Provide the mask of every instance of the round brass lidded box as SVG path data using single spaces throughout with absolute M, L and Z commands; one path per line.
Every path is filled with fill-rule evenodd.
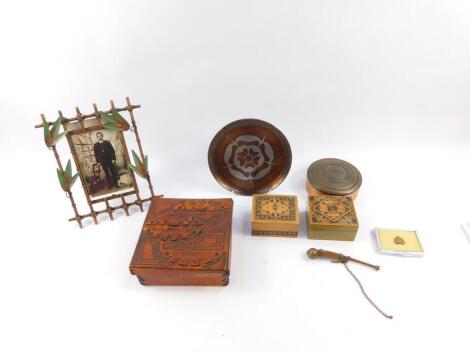
M 256 119 L 242 119 L 233 122 L 222 128 L 214 137 L 209 147 L 208 156 L 209 167 L 215 179 L 225 188 L 238 194 L 247 195 L 265 193 L 277 187 L 287 176 L 291 166 L 292 158 L 290 145 L 283 133 L 272 125 L 264 121 Z
M 353 165 L 343 160 L 331 158 L 327 158 L 318 160 L 311 164 L 307 172 L 307 190 L 309 195 L 312 196 L 327 194 L 325 195 L 349 196 L 353 199 L 355 199 L 362 183 L 362 176 L 358 169 Z

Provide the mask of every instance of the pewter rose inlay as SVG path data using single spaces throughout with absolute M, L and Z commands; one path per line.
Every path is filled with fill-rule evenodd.
M 240 180 L 244 181 L 261 179 L 263 177 L 270 171 L 274 158 L 274 153 L 270 144 L 264 139 L 251 135 L 242 135 L 235 139 L 232 143 L 228 145 L 225 151 L 224 160 L 231 175 Z

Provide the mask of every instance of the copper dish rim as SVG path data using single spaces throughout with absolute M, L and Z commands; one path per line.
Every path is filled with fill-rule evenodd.
M 213 138 L 210 144 L 208 152 L 208 162 L 211 173 L 219 184 L 226 189 L 238 195 L 250 196 L 254 194 L 264 194 L 278 187 L 285 179 L 289 173 L 292 163 L 292 153 L 290 145 L 285 135 L 277 128 L 273 125 L 263 120 L 252 118 L 246 118 L 233 121 L 219 130 Z M 216 173 L 213 159 L 212 157 L 218 141 L 226 132 L 242 122 L 248 124 L 257 125 L 272 130 L 283 140 L 285 147 L 285 152 L 288 156 L 288 162 L 274 182 L 267 186 L 256 189 L 251 192 L 242 191 L 233 187 L 223 180 L 218 173 Z

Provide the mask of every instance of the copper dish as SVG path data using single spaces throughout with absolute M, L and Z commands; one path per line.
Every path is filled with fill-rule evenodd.
M 277 187 L 287 176 L 291 166 L 292 158 L 290 145 L 282 132 L 272 125 L 264 121 L 256 119 L 241 119 L 228 124 L 217 133 L 211 142 L 208 153 L 208 161 L 211 172 L 216 180 L 225 188 L 238 194 L 247 195 L 265 193 Z

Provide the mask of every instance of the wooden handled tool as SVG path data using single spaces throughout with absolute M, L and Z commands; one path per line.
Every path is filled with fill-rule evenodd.
M 312 248 L 307 251 L 307 256 L 311 259 L 324 258 L 328 258 L 336 262 L 345 263 L 350 261 L 358 263 L 372 268 L 378 271 L 380 268 L 380 266 L 375 265 L 347 256 L 343 254 L 325 250 Z

